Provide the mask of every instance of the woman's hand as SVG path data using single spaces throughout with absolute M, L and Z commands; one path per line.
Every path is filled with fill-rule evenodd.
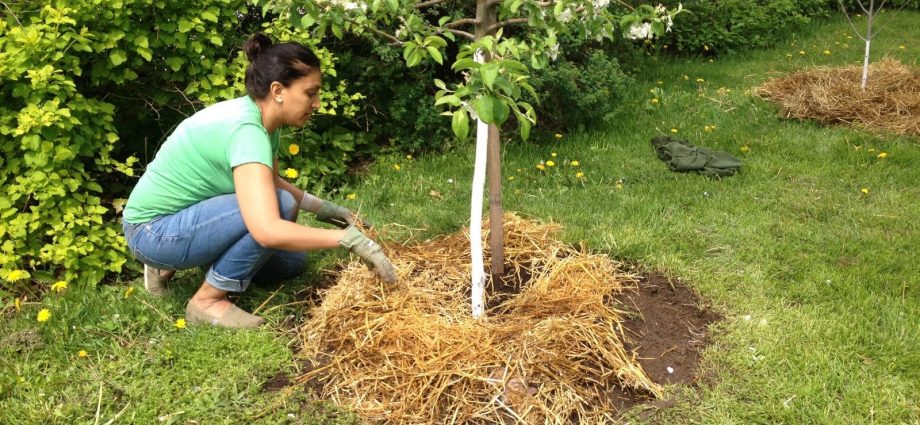
M 361 227 L 365 229 L 370 229 L 372 225 L 358 216 L 357 214 L 345 207 L 340 206 L 331 202 L 323 200 L 322 206 L 316 214 L 316 220 L 335 225 L 343 229 L 354 225 L 360 221 Z

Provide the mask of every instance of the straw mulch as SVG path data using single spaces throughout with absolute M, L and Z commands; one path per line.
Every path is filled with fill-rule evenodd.
M 861 90 L 862 65 L 839 68 L 817 68 L 769 80 L 753 92 L 758 95 L 779 104 L 782 115 L 787 118 L 812 119 L 825 123 L 858 125 L 871 130 L 884 130 L 906 135 L 920 136 L 920 72 L 890 58 L 886 58 L 870 66 L 866 91 Z
M 554 239 L 561 227 L 506 214 L 504 221 L 506 264 L 511 264 L 510 281 L 526 281 L 517 295 L 494 295 L 487 302 L 487 317 L 477 321 L 470 316 L 470 261 L 468 231 L 409 246 L 390 245 L 385 247 L 401 279 L 391 286 L 381 282 L 359 262 L 350 263 L 341 273 L 337 284 L 321 294 L 321 303 L 313 309 L 311 319 L 302 326 L 303 356 L 314 366 L 298 380 L 318 389 L 318 396 L 355 411 L 370 423 L 608 423 L 618 415 L 608 396 L 619 388 L 650 396 L 660 396 L 661 388 L 647 377 L 632 354 L 624 351 L 621 312 L 611 306 L 613 297 L 636 286 L 637 278 L 622 271 L 620 265 L 603 256 L 570 247 Z

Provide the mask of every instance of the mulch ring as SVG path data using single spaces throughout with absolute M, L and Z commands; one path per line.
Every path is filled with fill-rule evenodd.
M 690 290 L 659 275 L 641 275 L 608 258 L 566 245 L 553 238 L 561 228 L 507 214 L 504 221 L 506 276 L 488 293 L 486 318 L 475 320 L 469 314 L 469 258 L 468 232 L 460 232 L 413 246 L 387 247 L 401 280 L 396 284 L 384 285 L 360 263 L 349 264 L 340 272 L 338 284 L 320 292 L 321 302 L 311 309 L 312 316 L 300 329 L 301 350 L 299 354 L 307 369 L 284 391 L 306 391 L 354 412 L 370 423 L 594 423 L 615 421 L 628 407 L 662 398 L 666 384 L 693 384 L 708 325 L 719 318 L 700 307 L 700 301 Z M 284 376 L 265 385 L 275 389 L 288 381 Z
M 862 66 L 853 66 L 838 68 L 821 67 L 771 79 L 755 89 L 755 94 L 779 105 L 781 115 L 787 118 L 816 120 L 828 124 L 856 125 L 871 130 L 882 130 L 910 136 L 920 136 L 920 70 L 907 66 L 892 58 L 886 58 L 870 65 L 866 91 L 861 90 Z

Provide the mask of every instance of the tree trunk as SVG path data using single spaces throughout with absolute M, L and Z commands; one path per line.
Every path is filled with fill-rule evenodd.
M 874 7 L 874 0 L 870 0 L 870 4 L 867 16 L 867 27 L 865 40 L 866 40 L 864 57 L 863 70 L 861 84 L 861 90 L 865 92 L 867 85 L 870 56 L 870 51 L 872 36 L 872 25 L 875 12 Z
M 482 221 L 482 192 L 487 167 L 489 176 L 490 222 L 490 243 L 492 258 L 492 276 L 503 273 L 503 247 L 501 193 L 499 131 L 497 127 L 477 120 L 477 142 L 472 193 L 470 234 L 472 262 L 471 300 L 473 317 L 480 318 L 484 311 L 484 285 L 485 281 L 481 233 Z M 487 31 L 496 21 L 497 15 L 495 5 L 489 5 L 488 0 L 477 0 L 477 21 L 475 35 L 477 39 L 487 35 Z M 488 62 L 491 58 L 486 54 L 476 54 L 476 60 L 482 63 Z

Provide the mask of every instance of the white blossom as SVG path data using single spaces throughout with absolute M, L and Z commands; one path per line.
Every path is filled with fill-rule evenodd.
M 558 17 L 559 22 L 563 23 L 567 23 L 571 21 L 573 17 L 572 11 L 567 8 L 561 12 Z
M 630 28 L 628 33 L 627 38 L 634 40 L 644 39 L 648 39 L 652 38 L 653 34 L 651 27 L 651 23 L 646 22 L 639 24 L 633 24 Z
M 560 51 L 560 45 L 561 44 L 557 43 L 556 44 L 550 47 L 548 54 L 553 62 L 556 60 Z
M 604 8 L 608 6 L 610 2 L 610 0 L 593 0 L 593 5 L 595 9 L 600 9 Z

